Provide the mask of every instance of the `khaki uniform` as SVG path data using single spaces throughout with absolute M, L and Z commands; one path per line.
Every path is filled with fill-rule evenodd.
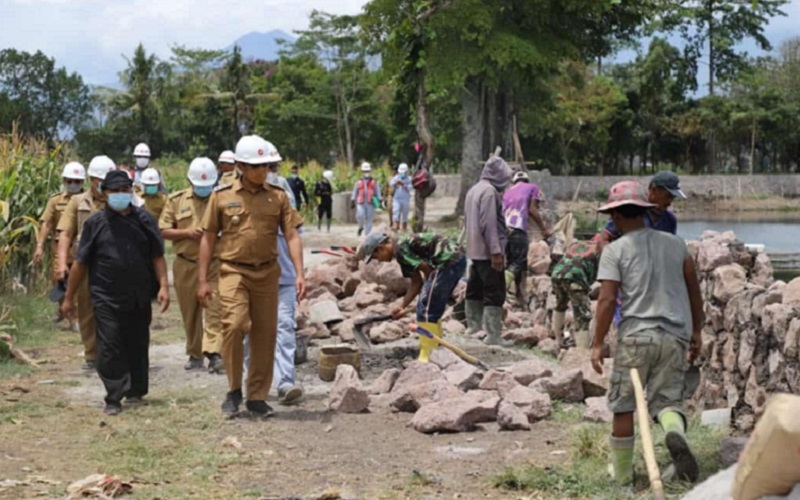
M 281 188 L 269 184 L 253 193 L 245 189 L 239 180 L 234 180 L 232 184 L 221 186 L 211 196 L 202 224 L 203 229 L 219 235 L 216 249 L 221 263 L 219 288 L 222 310 L 223 343 L 222 354 L 228 379 L 230 391 L 241 389 L 243 370 L 243 340 L 250 322 L 250 361 L 247 384 L 247 400 L 265 401 L 272 383 L 277 326 L 279 281 L 281 270 L 277 262 L 278 252 L 277 238 L 279 229 L 285 232 L 291 228 L 294 218 L 288 196 Z
M 222 186 L 231 184 L 235 181 L 237 177 L 237 172 L 235 168 L 234 170 L 227 172 L 222 173 L 219 178 L 218 185 Z
M 205 311 L 205 329 L 203 322 L 203 309 L 196 299 L 198 273 L 199 241 L 187 238 L 172 242 L 173 249 L 176 256 L 173 266 L 174 285 L 182 315 L 186 337 L 186 353 L 195 358 L 201 358 L 203 354 L 220 354 L 222 345 L 222 329 L 220 319 L 220 308 L 218 288 L 219 270 L 219 261 L 215 258 L 210 265 L 208 279 L 214 291 L 211 307 Z M 162 231 L 166 229 L 177 229 L 181 230 L 201 227 L 203 216 L 207 208 L 209 199 L 204 199 L 193 195 L 193 189 L 189 188 L 170 195 L 161 215 L 158 226 Z
M 50 197 L 46 206 L 45 210 L 40 219 L 41 223 L 49 223 L 52 231 L 52 249 L 53 271 L 54 276 L 57 269 L 58 263 L 57 255 L 58 239 L 58 224 L 69 202 L 73 195 L 66 192 L 61 192 Z M 67 264 L 69 267 L 72 263 L 72 254 L 67 255 Z
M 144 195 L 140 194 L 144 202 L 143 208 L 158 221 L 169 199 L 167 195 L 161 192 L 160 192 L 155 195 Z
M 90 216 L 99 211 L 105 209 L 106 204 L 105 200 L 96 199 L 90 190 L 82 194 L 72 197 L 60 219 L 57 227 L 58 231 L 72 238 L 72 247 L 68 256 L 68 261 L 72 261 L 76 255 L 84 223 Z M 79 327 L 85 350 L 85 361 L 94 361 L 95 357 L 96 332 L 93 307 L 90 300 L 88 274 L 81 284 L 79 284 L 76 296 L 78 308 Z

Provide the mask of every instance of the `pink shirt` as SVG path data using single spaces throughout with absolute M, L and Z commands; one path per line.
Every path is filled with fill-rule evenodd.
M 525 182 L 519 182 L 503 194 L 503 212 L 507 227 L 511 229 L 518 229 L 523 231 L 527 231 L 529 215 L 529 209 L 531 200 L 541 200 L 541 192 L 537 184 Z

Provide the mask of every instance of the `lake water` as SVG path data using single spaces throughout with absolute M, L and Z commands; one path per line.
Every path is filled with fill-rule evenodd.
M 710 230 L 721 232 L 733 230 L 739 240 L 751 244 L 764 244 L 767 252 L 800 252 L 800 220 L 741 220 L 737 219 L 717 220 L 685 220 L 679 217 L 678 230 L 678 235 L 686 239 L 699 239 L 703 231 Z

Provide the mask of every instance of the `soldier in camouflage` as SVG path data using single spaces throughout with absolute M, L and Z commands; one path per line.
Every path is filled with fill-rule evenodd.
M 563 333 L 567 308 L 571 303 L 573 310 L 574 337 L 580 347 L 588 348 L 589 340 L 589 326 L 591 319 L 591 308 L 589 293 L 592 285 L 596 280 L 600 254 L 596 238 L 591 241 L 575 241 L 567 249 L 563 257 L 554 267 L 551 274 L 553 289 L 557 299 L 557 304 L 553 315 L 552 330 L 560 346 L 567 347 L 564 341 Z

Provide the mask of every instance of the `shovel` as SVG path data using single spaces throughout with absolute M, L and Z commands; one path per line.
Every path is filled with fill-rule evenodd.
M 359 347 L 367 350 L 371 350 L 372 343 L 368 336 L 364 333 L 363 329 L 366 325 L 378 322 L 388 321 L 393 319 L 392 314 L 385 314 L 381 315 L 374 315 L 359 319 L 354 322 L 354 335 L 356 342 Z M 411 311 L 415 307 L 411 306 L 403 311 L 403 315 L 404 315 Z

